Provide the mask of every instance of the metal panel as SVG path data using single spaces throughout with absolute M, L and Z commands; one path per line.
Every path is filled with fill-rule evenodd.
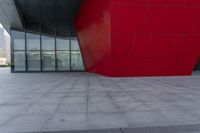
M 10 29 L 11 27 L 19 29 L 20 29 L 24 28 L 22 27 L 22 23 L 17 12 L 17 10 L 13 1 L 11 0 L 0 0 L 0 23 L 2 23 L 2 24 L 7 31 L 9 33 L 10 33 Z
M 58 33 L 56 34 L 59 36 L 64 36 L 66 37 L 73 33 L 74 35 L 74 29 L 73 25 L 76 14 L 82 2 L 82 0 L 15 0 L 15 2 L 21 13 L 23 17 L 24 26 L 25 29 L 36 32 L 39 32 L 38 28 L 39 30 L 40 28 L 42 33 L 51 35 L 55 35 L 56 33 L 55 29 L 59 29 Z

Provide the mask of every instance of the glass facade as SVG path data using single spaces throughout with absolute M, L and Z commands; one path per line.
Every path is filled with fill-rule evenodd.
M 11 31 L 12 39 L 12 72 L 45 72 L 66 71 L 84 71 L 84 65 L 79 45 L 78 41 L 76 37 L 61 37 L 63 38 L 47 36 L 43 35 L 35 34 L 27 32 L 23 32 L 14 30 Z

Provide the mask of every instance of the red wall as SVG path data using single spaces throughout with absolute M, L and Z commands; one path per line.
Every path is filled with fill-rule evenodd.
M 111 76 L 112 74 L 110 70 L 112 69 L 111 64 L 112 63 L 111 58 L 111 46 L 110 33 L 111 35 L 110 26 L 110 22 L 111 18 L 109 12 L 110 8 L 109 7 L 109 1 L 107 0 L 85 0 L 78 14 L 78 16 L 76 20 L 76 27 L 81 48 L 86 68 L 89 72 L 97 73 Z
M 76 26 L 86 66 L 88 71 L 110 76 L 160 76 L 183 75 L 190 75 L 195 66 L 200 55 L 200 0 L 85 0 L 77 17 Z

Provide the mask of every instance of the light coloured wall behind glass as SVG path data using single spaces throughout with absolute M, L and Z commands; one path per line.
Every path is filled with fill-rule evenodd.
M 56 41 L 56 50 L 70 50 L 70 39 L 69 38 L 65 39 L 63 39 L 57 38 Z
M 28 33 L 26 34 L 27 42 L 27 50 L 40 50 L 40 35 L 30 34 L 32 33 Z
M 40 57 L 40 51 L 27 51 L 27 67 L 28 71 L 40 71 L 41 64 Z
M 25 33 L 23 32 L 13 31 L 12 33 L 14 37 L 13 36 L 14 40 L 14 50 L 25 50 Z
M 45 71 L 55 71 L 55 52 L 53 51 L 42 51 L 42 70 Z
M 84 70 L 84 66 L 83 61 L 81 54 L 81 52 L 79 51 L 71 51 L 71 69 L 74 70 Z
M 77 38 L 76 37 L 72 37 L 71 40 L 71 50 L 80 50 L 79 44 Z
M 23 51 L 15 51 L 14 54 L 14 70 L 17 71 L 25 71 L 26 69 L 26 67 L 25 58 L 26 60 L 25 56 L 25 52 Z
M 71 40 L 71 69 L 76 71 L 77 70 L 84 70 L 84 65 L 80 49 L 78 41 L 79 40 L 75 37 L 74 36 Z
M 56 52 L 57 62 L 57 70 L 62 71 L 69 71 L 70 69 L 70 51 L 58 51 Z
M 42 36 L 42 50 L 55 50 L 55 38 L 51 37 Z

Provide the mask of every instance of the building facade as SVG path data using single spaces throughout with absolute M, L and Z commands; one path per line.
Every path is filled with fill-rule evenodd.
M 116 77 L 137 76 L 166 76 L 191 75 L 194 70 L 199 70 L 200 58 L 200 0 L 13 0 L 17 13 L 21 23 L 21 27 L 16 25 L 11 24 L 12 48 L 12 72 L 44 72 L 67 71 L 86 71 L 103 75 Z

